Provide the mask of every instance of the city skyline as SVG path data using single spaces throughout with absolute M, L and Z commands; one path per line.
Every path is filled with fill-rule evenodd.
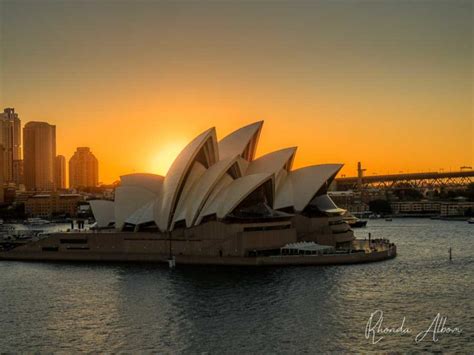
M 29 121 L 23 127 L 20 117 L 13 107 L 6 107 L 0 115 L 0 184 L 2 192 L 0 196 L 0 201 L 3 201 L 3 187 L 14 187 L 20 190 L 24 188 L 30 191 L 50 191 L 63 190 L 67 188 L 77 188 L 94 187 L 99 185 L 98 176 L 98 161 L 91 151 L 89 147 L 77 147 L 76 151 L 69 161 L 69 169 L 66 169 L 66 157 L 60 154 L 56 156 L 56 126 L 47 122 L 35 121 Z M 65 182 L 69 180 L 69 187 Z M 26 174 L 25 171 L 25 159 L 26 161 Z
M 165 173 L 178 153 L 192 137 L 210 126 L 220 127 L 216 134 L 220 139 L 237 127 L 262 119 L 266 122 L 257 157 L 283 146 L 299 146 L 295 167 L 324 162 L 344 162 L 343 175 L 355 176 L 357 160 L 363 162 L 368 174 L 444 170 L 458 170 L 463 165 L 473 166 L 472 81 L 472 3 L 467 1 L 392 4 L 388 1 L 348 3 L 276 3 L 270 7 L 262 3 L 209 3 L 193 4 L 105 2 L 2 2 L 2 66 L 0 70 L 0 105 L 16 108 L 24 121 L 45 121 L 58 127 L 58 152 L 70 158 L 78 146 L 90 146 L 101 161 L 100 181 L 111 183 L 124 174 L 135 172 Z M 6 50 L 15 43 L 15 51 Z
M 71 185 L 70 164 L 71 164 L 70 160 L 77 156 L 78 150 L 86 149 L 90 153 L 90 147 L 74 147 L 75 151 L 71 156 L 68 161 L 69 168 L 54 166 L 54 174 L 53 179 L 58 189 L 59 188 L 75 188 Z M 166 158 L 166 162 L 154 160 L 161 169 L 152 171 L 140 171 L 145 172 L 156 173 L 160 175 L 166 175 L 169 167 L 180 152 L 178 143 L 168 146 L 159 156 Z M 373 171 L 364 167 L 363 171 L 365 176 L 369 175 L 386 174 L 394 174 L 416 172 L 430 172 L 437 171 L 441 172 L 450 171 L 457 171 L 465 169 L 465 168 L 472 169 L 471 165 L 464 165 L 457 167 L 441 168 L 430 168 L 426 170 L 418 170 L 410 171 L 409 169 L 405 170 L 392 170 L 388 169 L 379 173 Z M 121 175 L 126 175 L 127 171 L 111 181 L 103 182 L 100 178 L 98 171 L 94 174 L 98 176 L 92 180 L 97 180 L 97 184 L 89 186 L 97 186 L 101 184 L 108 184 L 115 183 L 119 180 Z M 346 167 L 346 171 L 351 171 L 350 175 L 342 174 L 338 174 L 339 177 L 352 176 L 357 176 L 357 167 L 354 169 Z M 63 154 L 58 154 L 54 160 L 63 164 L 62 159 L 67 159 Z M 19 156 L 23 159 L 13 161 L 14 165 L 17 162 L 22 163 L 22 170 L 23 168 L 24 157 Z M 48 125 L 50 124 L 47 122 L 29 121 L 25 125 L 31 122 L 34 123 L 44 123 Z M 16 110 L 13 108 L 5 108 L 5 111 L 10 110 Z M 21 183 L 16 182 L 19 179 L 13 179 L 18 186 Z M 267 153 L 259 155 L 257 152 L 257 158 L 266 154 Z M 21 145 L 16 148 L 21 152 Z M 18 127 L 22 128 L 21 121 Z M 136 173 L 137 171 L 133 169 L 132 173 Z M 18 113 L 15 114 L 18 120 Z M 97 160 L 92 153 L 93 158 Z M 4 182 L 8 182 L 4 178 Z M 58 183 L 62 180 L 61 184 Z M 87 175 L 89 173 L 83 173 Z M 304 167 L 304 165 L 299 167 Z
M 66 169 L 66 158 L 62 155 L 57 155 L 54 160 L 53 169 L 53 176 L 54 186 L 51 190 L 77 189 L 102 185 L 103 183 L 99 181 L 98 166 L 98 160 L 88 147 L 77 147 L 75 152 L 69 160 L 68 169 Z M 0 122 L 3 126 L 2 133 L 4 137 L 0 140 L 1 166 L 5 168 L 0 173 L 8 168 L 8 164 L 4 165 L 4 161 L 10 159 L 9 163 L 13 168 L 13 179 L 5 179 L 6 174 L 0 174 L 0 183 L 14 183 L 18 189 L 25 184 L 23 172 L 24 162 L 21 158 L 22 145 L 17 143 L 21 142 L 21 120 L 16 112 L 14 108 L 5 108 L 4 113 Z M 370 174 L 365 173 L 367 169 L 362 168 L 361 162 L 358 162 L 357 176 L 375 177 L 376 173 Z M 384 176 L 399 176 L 398 179 L 405 178 L 407 172 L 399 171 L 398 173 L 386 174 L 378 174 L 378 179 L 384 179 Z M 462 175 L 449 175 L 451 178 L 464 176 L 461 170 L 472 170 L 472 166 L 461 166 L 457 173 Z M 5 155 L 4 145 L 9 147 L 10 152 L 15 151 L 16 153 L 15 157 L 10 154 Z M 13 139 L 5 140 L 4 138 L 9 135 L 16 136 L 17 144 L 13 144 Z M 49 126 L 48 122 L 31 122 L 37 125 L 39 124 Z M 443 174 L 448 172 L 442 168 L 435 172 Z M 347 177 L 344 174 L 337 174 L 341 178 Z M 412 178 L 417 174 L 422 173 L 430 173 L 418 171 Z M 43 187 L 38 190 L 45 190 Z M 5 132 L 11 132 L 6 135 Z M 54 136 L 54 145 L 56 144 Z

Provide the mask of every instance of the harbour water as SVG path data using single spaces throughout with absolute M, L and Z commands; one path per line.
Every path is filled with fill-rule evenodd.
M 145 351 L 197 353 L 234 353 L 241 352 L 264 353 L 310 353 L 334 351 L 425 351 L 474 352 L 474 226 L 464 222 L 437 221 L 426 219 L 394 219 L 391 223 L 384 220 L 369 220 L 368 227 L 356 230 L 358 237 L 365 237 L 370 231 L 373 238 L 386 237 L 398 245 L 398 258 L 383 262 L 350 266 L 259 268 L 178 267 L 171 271 L 165 266 L 145 264 L 108 264 L 13 262 L 0 262 L 0 352 L 23 351 L 93 351 L 126 352 Z M 402 328 L 409 331 L 377 335 L 368 339 L 365 332 L 371 312 L 383 311 L 383 328 Z M 428 329 L 437 315 L 447 318 L 444 327 L 459 328 L 460 334 L 438 333 L 435 342 L 431 332 L 420 342 L 415 342 L 416 335 Z M 449 262 L 449 248 L 452 248 L 453 261 Z

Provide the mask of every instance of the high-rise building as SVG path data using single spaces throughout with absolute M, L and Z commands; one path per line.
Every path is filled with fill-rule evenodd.
M 4 169 L 0 169 L 0 203 L 3 203 L 4 201 Z M 4 165 L 4 150 L 3 145 L 0 144 L 0 167 L 3 167 Z
M 32 191 L 51 191 L 55 189 L 55 170 L 54 168 L 56 156 L 56 127 L 45 122 L 29 122 L 24 126 L 23 133 L 24 163 L 24 179 L 26 189 Z
M 14 160 L 13 163 L 13 181 L 17 187 L 21 185 L 24 185 L 24 167 L 23 160 Z
M 98 161 L 92 153 L 88 147 L 78 147 L 76 151 L 69 161 L 69 188 L 88 187 L 94 187 L 98 185 Z
M 64 156 L 62 155 L 57 155 L 55 161 L 55 179 L 56 188 L 61 189 L 65 189 L 66 187 L 66 160 Z
M 3 163 L 1 166 L 3 169 L 3 174 L 5 182 L 13 182 L 14 180 L 13 161 L 21 159 L 21 122 L 14 108 L 5 108 L 3 113 L 0 113 L 0 144 L 4 146 L 3 157 Z

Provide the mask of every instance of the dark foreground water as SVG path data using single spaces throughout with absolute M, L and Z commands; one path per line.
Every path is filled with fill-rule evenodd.
M 145 351 L 199 353 L 293 353 L 297 352 L 312 353 L 332 351 L 357 352 L 394 350 L 399 351 L 425 351 L 474 352 L 474 226 L 463 222 L 449 222 L 418 219 L 387 222 L 383 220 L 369 221 L 368 228 L 357 230 L 358 236 L 365 236 L 370 230 L 374 237 L 388 237 L 398 245 L 399 257 L 389 261 L 363 265 L 324 267 L 252 268 L 179 267 L 172 271 L 158 265 L 42 263 L 0 262 L 0 351 L 93 351 L 126 352 Z M 376 344 L 365 337 L 365 329 L 371 312 L 383 311 L 383 327 L 398 328 L 405 316 L 404 330 L 409 329 L 409 334 L 387 334 Z M 431 331 L 420 344 L 413 341 L 417 334 L 428 329 L 438 313 L 448 318 L 445 327 L 462 328 L 462 334 L 438 334 L 436 343 Z M 453 248 L 453 262 L 448 261 L 448 248 Z

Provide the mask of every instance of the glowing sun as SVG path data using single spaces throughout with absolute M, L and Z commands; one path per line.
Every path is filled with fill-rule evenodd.
M 167 142 L 159 146 L 154 150 L 156 153 L 150 157 L 150 164 L 149 171 L 153 173 L 159 174 L 165 176 L 174 161 L 178 155 L 183 149 L 187 143 L 184 141 L 173 141 L 171 142 Z

